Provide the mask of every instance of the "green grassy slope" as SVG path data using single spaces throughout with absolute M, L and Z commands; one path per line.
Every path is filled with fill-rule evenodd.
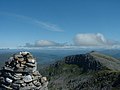
M 89 53 L 81 55 L 77 55 L 69 56 L 61 61 L 59 61 L 53 64 L 48 67 L 45 68 L 43 72 L 43 70 L 39 70 L 41 71 L 43 75 L 47 76 L 49 80 L 49 86 L 48 84 L 49 90 L 120 90 L 120 61 L 110 56 L 105 55 L 95 52 L 91 52 L 93 53 Z M 66 63 L 66 59 L 71 62 L 73 63 Z M 96 66 L 94 67 L 99 69 L 95 69 L 92 67 L 94 66 Z M 99 68 L 97 66 L 95 65 L 99 65 Z M 89 68 L 88 66 L 85 65 L 89 65 Z M 77 59 L 77 64 L 76 62 Z M 93 66 L 91 66 L 92 64 Z M 87 70 L 86 69 L 87 66 Z

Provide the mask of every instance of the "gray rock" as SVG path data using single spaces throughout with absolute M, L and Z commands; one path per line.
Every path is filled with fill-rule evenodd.
M 48 85 L 48 81 L 47 81 L 46 77 L 42 77 L 42 76 L 37 70 L 37 63 L 35 59 L 33 57 L 29 52 L 21 52 L 17 54 L 12 55 L 14 56 L 12 57 L 10 57 L 9 61 L 6 62 L 4 67 L 0 70 L 0 90 L 2 89 L 3 90 L 48 90 L 47 85 Z
M 25 64 L 29 67 L 35 67 L 36 65 L 32 63 L 27 63 Z
M 32 79 L 31 75 L 26 75 L 28 76 L 23 76 L 23 81 L 27 82 L 31 82 L 32 80 Z

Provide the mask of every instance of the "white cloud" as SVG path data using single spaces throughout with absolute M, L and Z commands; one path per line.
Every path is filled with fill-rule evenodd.
M 31 23 L 39 26 L 40 27 L 45 29 L 45 30 L 58 32 L 62 32 L 65 30 L 63 30 L 55 24 L 50 23 L 41 21 L 35 18 L 34 18 L 27 16 L 17 14 L 4 12 L 0 12 L 0 15 L 4 15 L 5 17 L 5 15 L 15 17 L 21 19 L 23 19 L 25 23 L 26 22 L 30 22 L 28 23 L 32 22 Z
M 73 42 L 74 43 L 60 43 L 48 40 L 39 40 L 34 43 L 35 44 L 25 43 L 27 44 L 23 47 L 32 48 L 40 48 L 45 49 L 43 48 L 52 49 L 111 49 L 120 48 L 120 43 L 115 41 L 106 39 L 103 34 L 99 33 L 95 34 L 94 33 L 90 33 L 84 34 L 80 33 L 80 34 L 75 35 Z
M 40 47 L 53 46 L 59 46 L 60 44 L 53 41 L 43 40 L 38 40 L 40 41 L 36 41 L 35 44 L 36 47 Z
M 40 21 L 36 20 L 35 19 L 35 23 L 36 23 L 41 27 L 46 29 L 50 31 L 62 32 L 64 31 L 57 26 L 58 25 L 53 24 Z
M 61 46 L 64 45 L 53 41 L 45 40 L 39 40 L 34 43 L 35 44 L 26 43 L 25 47 L 52 47 L 55 46 L 53 47 L 57 46 Z
M 103 35 L 99 33 L 95 34 L 91 34 L 90 33 L 86 34 L 77 34 L 74 39 L 74 44 L 77 46 L 99 46 L 104 45 L 113 44 L 107 40 Z

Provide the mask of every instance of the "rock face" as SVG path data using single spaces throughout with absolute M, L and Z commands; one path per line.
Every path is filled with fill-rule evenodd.
M 2 89 L 3 90 L 48 90 L 47 85 L 48 85 L 48 81 L 47 81 L 46 77 L 42 77 L 42 76 L 37 70 L 37 63 L 36 61 L 31 54 L 32 53 L 26 52 L 21 52 L 17 54 L 15 54 L 11 57 L 10 58 L 6 63 L 5 61 L 5 65 L 0 71 L 0 90 Z
M 90 52 L 90 53 L 74 55 L 71 55 L 66 57 L 62 60 L 55 63 L 46 68 L 45 72 L 47 77 L 48 77 L 50 81 L 48 86 L 49 90 L 120 90 L 120 60 L 118 60 L 110 56 L 102 54 L 103 53 L 95 52 Z
M 73 55 L 65 57 L 65 63 L 68 64 L 73 64 L 78 65 L 84 69 L 85 71 L 94 70 L 96 71 L 101 70 L 107 68 L 105 69 L 120 71 L 120 61 L 110 56 L 106 55 L 96 52 L 93 52 L 92 50 L 92 52 L 84 54 Z
M 102 67 L 101 63 L 96 60 L 95 59 L 94 57 L 89 54 L 80 54 L 78 55 L 73 55 L 65 57 L 65 63 L 68 64 L 75 64 L 80 66 L 84 68 L 83 69 L 86 71 L 91 70 L 98 70 L 102 69 Z

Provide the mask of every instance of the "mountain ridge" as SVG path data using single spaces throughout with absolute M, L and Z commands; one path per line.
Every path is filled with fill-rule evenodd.
M 83 54 L 71 55 L 66 57 L 62 60 L 55 63 L 46 68 L 46 70 L 44 70 L 48 73 L 44 73 L 49 79 L 49 86 L 48 84 L 49 90 L 119 90 L 120 88 L 120 61 L 110 56 L 102 54 L 98 52 L 93 51 L 85 54 Z

